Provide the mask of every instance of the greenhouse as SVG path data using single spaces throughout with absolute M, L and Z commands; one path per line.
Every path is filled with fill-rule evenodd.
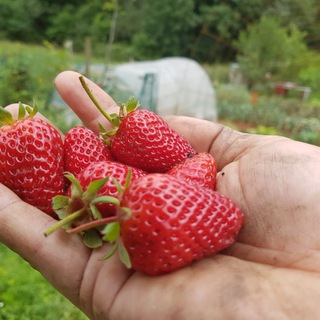
M 128 95 L 133 95 L 138 98 L 141 104 L 141 108 L 149 109 L 161 115 L 169 115 L 169 114 L 190 116 L 209 120 L 213 121 L 217 120 L 216 99 L 214 88 L 208 75 L 202 67 L 195 61 L 187 58 L 173 57 L 153 61 L 133 62 L 125 63 L 111 68 L 104 72 L 105 78 L 103 81 L 103 86 L 106 91 L 118 101 L 124 101 Z

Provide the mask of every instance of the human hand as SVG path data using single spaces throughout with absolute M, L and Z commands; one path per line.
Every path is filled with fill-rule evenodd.
M 125 269 L 116 255 L 107 261 L 101 261 L 101 257 L 108 249 L 108 245 L 93 252 L 84 246 L 78 236 L 69 236 L 61 229 L 46 239 L 42 234 L 55 220 L 21 201 L 9 190 L 0 184 L 1 199 L 0 210 L 0 240 L 23 257 L 38 270 L 60 291 L 92 319 L 185 319 L 287 319 L 320 318 L 318 303 L 320 296 L 320 235 L 317 227 L 320 221 L 320 148 L 280 137 L 247 135 L 207 121 L 183 117 L 166 117 L 168 124 L 185 137 L 199 151 L 210 151 L 216 159 L 220 173 L 217 180 L 217 189 L 231 198 L 245 213 L 246 221 L 236 243 L 222 253 L 202 260 L 173 273 L 156 277 L 151 277 Z M 92 104 L 80 84 L 77 72 L 64 72 L 57 77 L 56 85 L 61 95 L 87 126 L 96 131 L 98 121 L 106 123 Z M 110 107 L 116 108 L 115 101 L 91 82 L 90 87 L 99 101 L 110 111 Z

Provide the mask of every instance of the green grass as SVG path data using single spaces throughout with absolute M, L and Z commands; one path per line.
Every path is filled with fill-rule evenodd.
M 58 73 L 70 67 L 74 62 L 73 56 L 69 55 L 67 51 L 53 47 L 50 43 L 44 42 L 42 46 L 36 45 L 27 45 L 17 42 L 0 41 L 0 77 L 1 81 L 0 86 L 1 90 L 0 95 L 0 106 L 19 101 L 30 104 L 35 100 L 41 104 L 47 99 L 47 96 L 53 87 L 53 80 Z
M 0 243 L 0 320 L 84 320 L 88 318 L 81 313 L 72 303 L 54 289 L 36 270 L 32 269 L 30 265 L 13 252 Z

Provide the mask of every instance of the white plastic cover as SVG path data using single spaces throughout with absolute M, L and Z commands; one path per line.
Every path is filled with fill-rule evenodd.
M 208 75 L 199 63 L 191 59 L 179 57 L 172 57 L 153 61 L 133 62 L 125 63 L 114 67 L 107 72 L 107 81 L 111 79 L 116 80 L 118 84 L 125 87 L 124 90 L 131 93 L 139 99 L 142 108 L 154 110 L 160 115 L 185 115 L 213 121 L 217 121 L 216 98 L 214 88 Z

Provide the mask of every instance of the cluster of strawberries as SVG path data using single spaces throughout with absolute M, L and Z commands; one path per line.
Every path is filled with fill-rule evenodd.
M 119 114 L 109 115 L 94 101 L 97 106 L 106 116 L 114 128 L 108 131 L 100 125 L 101 132 L 99 136 L 89 129 L 82 126 L 74 127 L 68 131 L 63 139 L 59 132 L 48 122 L 34 116 L 38 108 L 20 105 L 17 121 L 5 108 L 0 108 L 0 182 L 7 186 L 26 202 L 59 219 L 55 224 L 45 231 L 46 237 L 61 227 L 69 234 L 80 234 L 87 246 L 94 249 L 106 242 L 113 244 L 104 258 L 108 258 L 117 251 L 126 266 L 151 275 L 156 275 L 173 271 L 219 251 L 233 244 L 245 219 L 239 208 L 229 199 L 215 190 L 217 169 L 215 160 L 209 153 L 197 153 L 191 145 L 175 131 L 171 129 L 163 119 L 151 111 L 139 109 L 136 99 L 130 98 L 127 103 L 120 106 Z M 80 76 L 80 80 L 88 93 L 84 79 Z

